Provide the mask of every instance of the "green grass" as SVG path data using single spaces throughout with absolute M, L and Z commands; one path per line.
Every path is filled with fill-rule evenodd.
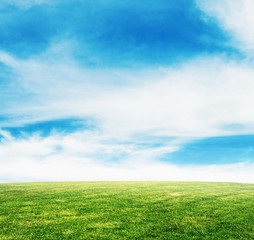
M 218 183 L 183 182 L 60 182 L 58 183 L 36 183 L 0 184 L 0 239 L 34 239 L 125 239 L 217 239 L 254 239 L 254 184 Z

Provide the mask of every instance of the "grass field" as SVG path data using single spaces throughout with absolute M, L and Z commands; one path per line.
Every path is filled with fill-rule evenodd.
M 36 183 L 0 184 L 0 239 L 82 239 L 217 239 L 254 239 L 254 184 L 218 183 L 183 182 L 61 182 L 57 183 Z

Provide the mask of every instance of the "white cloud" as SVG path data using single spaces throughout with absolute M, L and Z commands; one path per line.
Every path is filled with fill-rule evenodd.
M 37 181 L 47 181 L 82 180 L 87 181 L 96 180 L 148 180 L 155 181 L 159 180 L 174 181 L 212 181 L 235 182 L 243 182 L 254 183 L 253 170 L 254 172 L 254 163 L 247 162 L 225 165 L 195 166 L 181 166 L 155 161 L 156 157 L 165 152 L 171 152 L 178 149 L 173 142 L 166 147 L 150 148 L 152 147 L 141 149 L 136 145 L 133 144 L 105 143 L 105 137 L 92 132 L 87 131 L 71 134 L 66 136 L 54 135 L 46 138 L 42 138 L 38 136 L 32 136 L 26 139 L 8 139 L 0 145 L 0 182 Z M 104 161 L 107 154 L 118 156 L 124 154 L 128 157 L 119 161 Z
M 254 183 L 253 174 L 254 168 L 253 164 L 244 163 L 227 165 L 217 165 L 202 167 L 181 167 L 169 164 L 151 163 L 141 165 L 130 168 L 115 166 L 107 166 L 100 164 L 93 163 L 79 162 L 75 159 L 63 159 L 61 160 L 52 158 L 45 162 L 27 161 L 7 163 L 0 171 L 1 177 L 0 181 L 3 182 L 30 181 L 99 181 L 178 181 L 206 181 L 231 182 Z
M 231 62 L 221 59 L 196 59 L 180 67 L 172 68 L 160 68 L 147 71 L 143 70 L 139 71 L 115 70 L 106 69 L 102 70 L 84 69 L 78 67 L 75 63 L 70 61 L 60 62 L 59 61 L 48 63 L 40 59 L 32 59 L 25 61 L 16 59 L 6 54 L 1 54 L 0 60 L 13 69 L 18 77 L 12 85 L 14 87 L 13 91 L 6 89 L 10 94 L 9 98 L 5 95 L 2 102 L 8 104 L 1 107 L 2 114 L 10 114 L 19 117 L 24 121 L 34 121 L 58 118 L 77 117 L 92 118 L 96 120 L 98 125 L 104 132 L 119 136 L 129 136 L 137 134 L 161 135 L 168 136 L 201 137 L 224 135 L 245 134 L 252 134 L 254 130 L 254 97 L 253 93 L 254 85 L 254 71 L 252 65 L 244 62 Z M 22 89 L 23 98 L 17 101 L 13 101 L 17 95 L 15 89 Z M 234 125 L 242 126 L 237 129 L 226 127 Z
M 220 62 L 212 60 L 199 61 L 192 63 L 186 67 L 172 71 L 169 70 L 164 77 L 134 88 L 130 87 L 127 89 L 95 99 L 92 104 L 93 108 L 99 112 L 105 119 L 105 128 L 109 128 L 110 131 L 115 128 L 117 132 L 124 130 L 134 132 L 150 131 L 157 135 L 180 136 L 207 136 L 231 134 L 238 134 L 239 132 L 229 131 L 225 131 L 223 126 L 234 124 L 241 124 L 247 127 L 241 133 L 253 133 L 254 119 L 253 105 L 254 99 L 253 91 L 254 87 L 254 72 L 252 68 L 244 66 L 240 64 Z
M 143 139 L 143 141 L 130 141 L 130 139 L 126 139 L 122 142 L 112 136 L 96 131 L 86 130 L 84 131 L 78 131 L 74 133 L 65 135 L 57 133 L 53 133 L 48 137 L 43 137 L 36 133 L 30 136 L 19 138 L 12 137 L 7 131 L 0 131 L 0 133 L 3 137 L 0 147 L 0 158 L 4 161 L 16 161 L 17 158 L 20 162 L 21 159 L 35 161 L 39 159 L 41 160 L 45 160 L 52 157 L 59 156 L 59 159 L 78 157 L 78 158 L 91 159 L 101 162 L 107 161 L 111 162 L 111 158 L 114 157 L 124 156 L 120 163 L 122 163 L 130 158 L 134 159 L 134 161 L 142 161 L 142 159 L 149 161 L 165 153 L 170 153 L 178 150 L 180 145 L 183 143 L 183 140 L 172 140 L 164 141 L 163 145 L 154 147 Z M 141 146 L 137 145 L 142 142 Z
M 252 0 L 208 0 L 204 1 L 198 0 L 197 1 L 198 6 L 209 16 L 213 17 L 219 24 L 223 28 L 230 33 L 231 33 L 235 40 L 235 44 L 247 53 L 251 53 L 248 51 L 251 51 L 252 56 L 254 49 L 254 14 L 253 16 L 254 8 L 254 1 Z

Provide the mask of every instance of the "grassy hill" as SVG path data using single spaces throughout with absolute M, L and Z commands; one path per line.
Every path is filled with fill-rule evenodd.
M 59 182 L 55 183 L 36 183 L 0 184 L 0 239 L 34 239 L 115 239 L 217 239 L 254 239 L 254 184 L 182 182 Z

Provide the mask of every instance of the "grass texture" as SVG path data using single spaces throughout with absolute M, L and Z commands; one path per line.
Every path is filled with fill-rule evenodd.
M 17 239 L 21 240 L 38 239 L 130 239 L 235 239 L 254 239 L 254 184 L 191 182 L 59 182 L 55 183 L 30 183 L 0 184 L 0 239 Z

